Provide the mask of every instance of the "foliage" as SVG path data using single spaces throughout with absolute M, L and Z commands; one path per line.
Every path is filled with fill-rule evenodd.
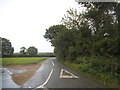
M 55 57 L 55 54 L 53 53 L 39 53 L 36 55 L 30 55 L 17 53 L 12 54 L 14 55 L 8 56 L 6 56 L 2 58 L 6 58 L 9 57 L 7 58 L 14 57 Z
M 0 47 L 2 47 L 2 49 L 0 49 L 1 50 L 0 53 L 2 53 L 2 56 L 8 55 L 12 55 L 14 51 L 14 47 L 13 49 L 11 42 L 7 39 L 5 38 L 1 38 L 0 36 Z
M 37 48 L 36 48 L 33 46 L 29 47 L 27 50 L 27 54 L 30 55 L 37 55 L 38 51 Z
M 26 49 L 25 47 L 21 47 L 20 50 L 20 55 L 17 56 L 33 56 L 37 55 L 38 51 L 38 49 L 36 47 L 32 46 L 30 46 L 30 47 Z
M 86 12 L 82 13 L 78 13 L 78 11 L 73 9 L 69 9 L 67 12 L 67 13 L 64 18 L 62 18 L 63 25 L 54 25 L 47 29 L 45 34 L 44 36 L 47 40 L 48 38 L 54 47 L 55 45 L 55 50 L 56 56 L 60 58 L 65 60 L 65 59 L 74 61 L 75 59 L 81 55 L 83 56 L 98 55 L 108 57 L 113 56 L 118 57 L 120 54 L 120 46 L 119 48 L 120 42 L 119 30 L 118 26 L 119 22 L 118 18 L 117 18 L 119 14 L 118 9 L 119 5 L 116 1 L 115 3 L 83 3 L 82 2 L 83 6 L 87 7 Z M 104 7 L 105 9 L 102 8 Z
M 112 78 L 119 79 L 120 71 L 120 23 L 120 18 L 119 20 L 120 14 L 120 3 L 116 2 L 90 2 L 86 2 L 82 3 L 79 3 L 84 7 L 86 7 L 86 11 L 82 13 L 79 13 L 78 10 L 74 9 L 68 9 L 65 15 L 62 19 L 62 23 L 66 28 L 59 27 L 59 25 L 55 25 L 51 27 L 55 29 L 54 30 L 48 29 L 47 30 L 45 34 L 46 37 L 45 38 L 49 39 L 55 48 L 55 53 L 58 59 L 65 62 L 68 61 L 72 63 L 76 63 L 79 66 L 80 70 L 81 71 L 100 77 L 106 72 L 110 74 L 110 77 L 108 75 L 108 78 Z M 56 34 L 51 33 L 53 32 L 58 32 L 57 26 L 58 27 L 60 32 Z M 52 34 L 53 37 L 52 38 L 47 35 Z
M 120 46 L 119 48 L 120 42 L 120 36 L 112 39 L 106 38 L 98 41 L 94 43 L 94 49 L 97 55 L 98 54 L 103 56 L 110 57 L 111 55 L 114 56 L 119 56 L 120 52 Z
M 115 59 L 114 57 L 110 59 L 108 58 L 98 56 L 86 57 L 79 56 L 79 58 L 77 58 L 77 61 L 79 61 L 79 63 L 73 62 L 72 63 L 68 61 L 66 61 L 62 62 L 62 63 L 75 70 L 76 71 L 80 72 L 80 73 L 92 78 L 96 80 L 101 83 L 114 88 L 119 88 L 120 82 L 119 83 L 120 77 L 119 79 L 120 74 L 116 73 L 113 73 L 109 72 L 111 65 L 107 64 L 104 63 L 104 61 L 105 59 L 107 63 L 108 61 L 110 64 L 111 60 L 115 60 Z M 117 71 L 120 71 L 120 67 L 119 70 Z M 103 62 L 100 61 L 102 60 Z M 116 60 L 118 60 L 117 58 Z
M 25 47 L 21 47 L 20 50 L 20 54 L 24 55 L 28 54 L 26 52 L 26 48 Z
M 51 42 L 54 47 L 54 39 L 55 39 L 57 35 L 60 35 L 58 34 L 64 30 L 66 30 L 66 26 L 62 25 L 54 25 L 50 27 L 48 28 L 50 29 L 46 29 L 46 31 L 44 37 L 45 38 Z

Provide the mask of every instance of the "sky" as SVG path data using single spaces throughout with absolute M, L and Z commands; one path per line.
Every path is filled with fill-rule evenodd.
M 52 52 L 54 51 L 54 47 L 52 47 L 50 42 L 46 40 L 43 36 L 45 34 L 46 28 L 47 30 L 50 26 L 60 24 L 61 19 L 69 8 L 79 8 L 79 6 L 77 2 L 74 1 L 76 0 L 0 0 L 0 37 L 2 37 L 10 40 L 11 43 L 14 48 L 14 52 L 19 52 L 21 47 L 25 46 L 27 48 L 31 46 L 35 46 L 38 50 L 40 52 Z

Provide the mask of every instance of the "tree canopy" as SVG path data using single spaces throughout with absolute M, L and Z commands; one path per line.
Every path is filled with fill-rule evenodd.
M 11 43 L 10 40 L 9 40 L 5 38 L 1 38 L 0 36 L 0 47 L 2 47 L 2 49 L 0 49 L 1 50 L 0 53 L 2 53 L 2 56 L 7 55 L 12 55 L 14 51 L 14 48 L 13 48 Z
M 100 56 L 108 58 L 114 57 L 119 58 L 120 54 L 120 35 L 119 20 L 120 14 L 119 10 L 120 4 L 117 2 L 95 2 L 97 3 L 91 2 L 87 2 L 89 3 L 81 3 L 80 2 L 81 6 L 86 7 L 86 11 L 82 13 L 79 12 L 79 10 L 73 9 L 68 9 L 65 15 L 62 19 L 62 25 L 54 25 L 47 29 L 45 34 L 44 37 L 50 41 L 55 48 L 55 50 L 54 50 L 56 55 L 59 60 L 68 60 L 74 62 L 76 62 L 78 57 L 83 56 L 89 56 L 87 57 L 96 56 Z M 119 64 L 120 64 L 120 62 L 118 61 L 114 61 Z M 113 62 L 113 66 L 115 66 L 115 65 Z
M 26 52 L 26 48 L 25 47 L 21 47 L 20 50 L 20 54 L 24 55 L 28 54 Z
M 30 46 L 27 50 L 27 54 L 30 55 L 37 55 L 38 51 L 37 48 L 33 47 L 35 46 Z
M 20 48 L 20 54 L 24 56 L 30 55 L 31 56 L 37 55 L 38 53 L 38 49 L 36 47 L 32 46 L 31 46 L 28 48 L 27 48 L 23 46 L 23 47 Z

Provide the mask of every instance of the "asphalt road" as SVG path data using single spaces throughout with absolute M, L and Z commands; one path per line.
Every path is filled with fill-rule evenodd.
M 15 83 L 12 79 L 11 74 L 12 74 L 8 69 L 4 68 L 2 68 L 2 73 L 1 71 L 2 75 L 2 88 L 20 88 L 20 86 Z
M 42 65 L 36 72 L 34 76 L 24 84 L 20 87 L 23 88 L 104 88 L 106 87 L 97 82 L 91 79 L 79 74 L 80 73 L 75 72 L 72 70 L 68 68 L 62 64 L 58 61 L 57 62 L 56 58 L 50 58 L 46 60 L 45 61 Z
M 51 58 L 50 58 L 44 61 L 44 62 L 41 66 L 36 72 L 31 79 L 30 78 L 27 82 L 20 86 L 15 83 L 12 79 L 11 76 L 12 72 L 19 72 L 17 73 L 25 72 L 25 70 L 20 71 L 19 69 L 19 71 L 3 68 L 2 71 L 2 88 L 31 88 L 33 89 L 42 88 L 46 89 L 51 88 L 107 88 L 103 85 L 102 85 L 99 83 L 78 73 L 74 71 L 62 64 L 57 60 L 56 59 L 55 57 Z

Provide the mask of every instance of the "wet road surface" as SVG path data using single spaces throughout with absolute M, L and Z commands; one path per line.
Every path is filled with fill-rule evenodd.
M 12 80 L 10 74 L 7 70 L 3 73 L 3 77 L 1 78 L 3 78 L 2 82 L 3 80 L 3 88 L 104 88 L 106 87 L 97 82 L 82 75 L 81 75 L 78 73 L 70 69 L 62 64 L 58 61 L 57 61 L 55 57 L 52 58 L 50 58 L 44 61 L 44 62 L 41 66 L 36 72 L 31 79 L 30 78 L 27 82 L 20 86 L 15 84 Z M 5 87 L 4 85 L 5 82 Z
M 1 68 L 3 69 L 2 72 L 2 88 L 20 88 L 20 86 L 15 83 L 12 79 L 11 75 L 12 73 L 5 68 Z
M 35 75 L 28 81 L 23 85 L 22 84 L 22 88 L 104 88 L 104 86 L 100 84 L 95 81 L 84 76 L 79 74 L 80 73 L 75 72 L 72 70 L 63 65 L 56 60 L 56 58 L 51 58 L 47 59 L 37 71 Z

